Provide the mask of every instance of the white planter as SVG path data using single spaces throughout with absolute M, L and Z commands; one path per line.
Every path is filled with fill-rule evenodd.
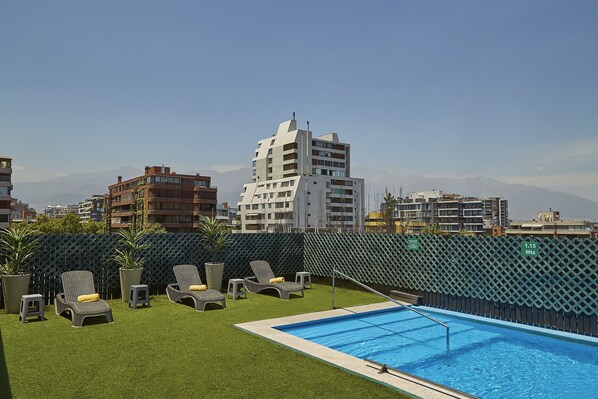
M 22 295 L 28 294 L 28 291 L 30 282 L 31 274 L 27 274 L 23 275 L 2 275 L 2 286 L 4 305 L 6 313 L 18 314 L 20 310 L 21 299 Z
M 207 288 L 216 290 L 220 292 L 222 288 L 222 283 L 224 267 L 224 263 L 210 262 L 205 263 L 206 276 L 207 280 Z
M 133 269 L 127 269 L 119 268 L 120 281 L 121 291 L 121 298 L 123 302 L 128 302 L 129 297 L 130 293 L 130 289 L 131 285 L 136 285 L 140 284 L 142 272 L 143 268 Z

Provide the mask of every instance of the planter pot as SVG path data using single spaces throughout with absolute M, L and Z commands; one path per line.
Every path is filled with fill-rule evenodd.
M 4 303 L 6 313 L 18 314 L 20 310 L 21 296 L 28 294 L 31 274 L 26 274 L 24 275 L 6 275 L 2 276 L 2 287 Z
M 205 264 L 206 276 L 207 281 L 207 285 L 209 289 L 213 289 L 221 292 L 222 287 L 222 283 L 224 267 L 224 263 L 215 263 L 209 262 Z
M 123 302 L 128 302 L 130 291 L 130 286 L 140 284 L 142 272 L 143 268 L 133 269 L 127 269 L 119 268 L 120 281 L 121 293 L 121 298 Z

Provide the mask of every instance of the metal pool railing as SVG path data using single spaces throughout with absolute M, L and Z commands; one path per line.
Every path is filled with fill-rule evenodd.
M 364 284 L 341 272 L 333 268 L 332 275 L 332 308 L 335 309 L 335 278 L 337 274 L 342 277 L 381 297 L 417 314 L 434 322 L 442 326 L 446 329 L 446 348 L 448 351 L 450 346 L 449 337 L 449 326 L 446 324 L 434 318 L 424 314 L 418 311 L 395 300 Z

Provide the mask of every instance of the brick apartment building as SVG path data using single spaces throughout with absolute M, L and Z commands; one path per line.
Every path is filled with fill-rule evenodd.
M 117 183 L 109 186 L 109 192 L 106 196 L 104 211 L 108 230 L 127 228 L 132 225 L 149 227 L 157 222 L 169 232 L 190 232 L 199 227 L 199 216 L 216 216 L 217 189 L 211 186 L 211 177 L 197 175 L 185 175 L 171 172 L 170 167 L 160 166 L 149 166 L 145 168 L 145 174 L 125 181 L 119 176 Z

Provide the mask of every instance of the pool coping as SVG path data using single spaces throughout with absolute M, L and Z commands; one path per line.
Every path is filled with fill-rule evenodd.
M 378 368 L 372 367 L 371 363 L 287 333 L 274 328 L 283 325 L 313 321 L 327 318 L 350 315 L 358 313 L 394 308 L 398 306 L 390 301 L 376 304 L 344 308 L 272 319 L 236 324 L 235 327 L 267 339 L 279 344 L 330 364 L 350 372 L 398 390 L 408 395 L 419 398 L 440 399 L 470 399 L 476 397 L 447 387 L 435 384 L 429 381 L 395 370 L 390 373 L 380 373 Z

